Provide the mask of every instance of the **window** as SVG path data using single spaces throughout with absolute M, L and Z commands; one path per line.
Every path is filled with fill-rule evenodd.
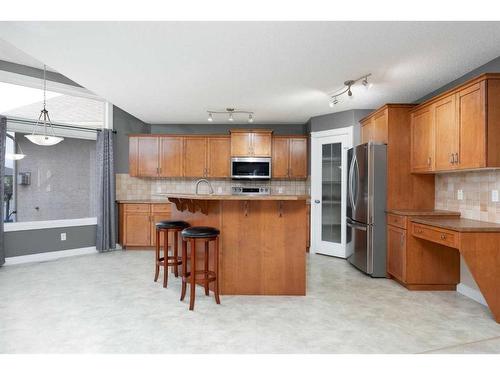
M 39 89 L 0 82 L 0 113 L 8 118 L 7 123 L 8 134 L 13 138 L 7 138 L 6 154 L 13 153 L 20 148 L 26 156 L 19 160 L 13 160 L 6 157 L 4 186 L 5 190 L 3 219 L 5 223 L 79 219 L 96 216 L 96 172 L 95 133 L 92 129 L 103 127 L 105 120 L 105 102 L 84 97 L 59 93 L 54 91 L 47 91 L 47 107 L 52 121 L 55 125 L 56 134 L 65 138 L 61 143 L 53 146 L 41 146 L 31 143 L 24 135 L 30 133 L 42 107 L 43 92 Z

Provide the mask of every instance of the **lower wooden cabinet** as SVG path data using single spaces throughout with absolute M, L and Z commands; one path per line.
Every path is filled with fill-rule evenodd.
M 441 244 L 429 242 L 413 235 L 418 232 L 418 224 L 414 224 L 408 217 L 389 214 L 387 222 L 387 273 L 407 288 L 411 290 L 455 290 L 460 280 L 460 257 L 456 249 Z
M 155 223 L 158 221 L 171 219 L 171 210 L 170 203 L 121 203 L 119 206 L 119 215 L 120 219 L 119 226 L 119 241 L 123 248 L 146 248 L 155 246 L 156 242 L 156 234 Z

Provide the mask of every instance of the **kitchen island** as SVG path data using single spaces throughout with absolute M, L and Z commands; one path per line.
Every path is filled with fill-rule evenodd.
M 212 226 L 220 229 L 219 281 L 220 293 L 227 295 L 306 295 L 306 274 L 307 204 L 308 196 L 284 195 L 264 195 L 256 196 L 234 195 L 199 195 L 168 193 L 158 195 L 172 202 L 171 215 L 172 219 L 185 220 L 193 226 Z M 209 264 L 213 264 L 212 258 Z

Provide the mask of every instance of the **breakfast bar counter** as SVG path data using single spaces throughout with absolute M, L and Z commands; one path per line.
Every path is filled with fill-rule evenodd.
M 171 215 L 172 219 L 187 221 L 191 226 L 211 226 L 220 229 L 219 269 L 220 293 L 227 295 L 305 295 L 306 289 L 307 203 L 309 196 L 301 195 L 202 195 L 169 193 L 157 195 L 172 201 Z M 212 266 L 214 259 L 209 259 Z

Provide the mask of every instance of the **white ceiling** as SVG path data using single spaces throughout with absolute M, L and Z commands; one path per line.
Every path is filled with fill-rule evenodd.
M 255 111 L 256 123 L 303 123 L 313 116 L 357 108 L 375 108 L 387 102 L 411 102 L 452 80 L 500 55 L 500 22 L 0 22 L 0 36 L 26 53 L 43 62 L 102 97 L 148 123 L 206 123 L 206 110 L 230 107 Z M 341 88 L 345 79 L 353 79 L 370 72 L 374 86 L 369 91 L 360 85 L 353 88 L 353 98 L 345 98 L 333 108 L 328 107 L 328 92 Z
M 11 44 L 0 38 L 0 59 L 5 61 L 23 65 L 40 69 L 43 69 L 44 65 L 43 63 L 22 51 L 17 48 Z M 54 70 L 47 66 L 47 70 L 53 71 Z

